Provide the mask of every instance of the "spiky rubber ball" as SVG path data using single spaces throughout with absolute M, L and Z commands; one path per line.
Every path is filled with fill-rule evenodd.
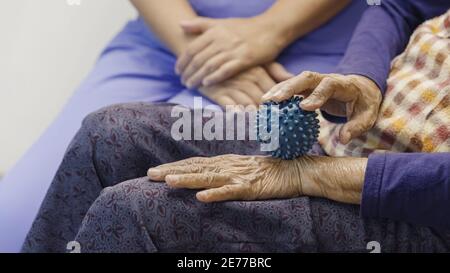
M 300 108 L 300 103 L 302 98 L 296 96 L 288 100 L 283 101 L 279 103 L 275 102 L 267 102 L 263 104 L 267 107 L 261 107 L 257 114 L 257 137 L 259 142 L 268 143 L 272 141 L 271 137 L 274 137 L 279 143 L 278 148 L 270 152 L 272 157 L 279 158 L 286 160 L 291 160 L 307 154 L 311 149 L 313 144 L 317 142 L 320 127 L 316 112 L 306 111 Z M 276 123 L 272 118 L 273 111 L 278 111 L 278 135 L 268 137 L 267 133 L 263 137 L 261 132 L 271 132 Z

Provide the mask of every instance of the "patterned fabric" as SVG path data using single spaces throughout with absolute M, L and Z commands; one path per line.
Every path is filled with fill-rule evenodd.
M 338 139 L 339 130 L 342 125 L 333 124 L 321 117 L 321 133 L 319 137 L 319 141 L 327 154 L 334 156 L 366 156 L 375 151 L 410 152 L 450 152 L 450 10 L 446 14 L 426 22 L 415 31 L 405 52 L 393 60 L 391 73 L 388 82 L 388 86 L 378 119 L 374 127 L 369 132 L 345 145 L 341 144 Z
M 224 154 L 229 152 L 246 154 L 258 152 L 256 142 L 208 141 L 174 141 L 170 134 L 171 125 L 177 119 L 170 116 L 173 104 L 162 104 L 149 106 L 144 103 L 136 103 L 123 106 L 119 105 L 105 108 L 91 114 L 84 119 L 82 127 L 76 135 L 69 146 L 24 244 L 23 251 L 52 252 L 64 252 L 68 241 L 73 240 L 88 209 L 104 188 L 137 177 L 145 176 L 148 168 L 154 166 L 195 156 L 203 156 Z
M 209 204 L 200 203 L 195 198 L 195 191 L 170 189 L 163 183 L 154 183 L 143 177 L 149 167 L 194 156 L 210 156 L 229 153 L 248 154 L 259 154 L 257 142 L 249 141 L 174 141 L 170 134 L 171 126 L 176 119 L 170 116 L 171 104 L 154 105 L 139 103 L 118 105 L 102 109 L 88 116 L 67 151 L 23 247 L 23 252 L 65 252 L 68 241 L 77 240 L 80 244 L 82 252 L 268 252 L 366 251 L 367 241 L 379 241 L 383 252 L 444 252 L 450 250 L 450 234 L 445 234 L 429 228 L 416 227 L 408 224 L 384 220 L 372 221 L 362 219 L 359 214 L 359 207 L 316 198 L 303 197 L 290 199 L 252 202 L 228 202 Z M 317 145 L 312 153 L 321 153 Z

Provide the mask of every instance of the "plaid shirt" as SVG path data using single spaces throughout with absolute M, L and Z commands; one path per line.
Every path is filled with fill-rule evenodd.
M 418 27 L 412 36 L 406 50 L 392 62 L 391 71 L 388 80 L 388 87 L 375 126 L 364 135 L 353 140 L 347 145 L 341 144 L 338 139 L 339 130 L 342 125 L 329 122 L 320 116 L 321 131 L 319 141 L 326 153 L 332 156 L 367 156 L 373 152 L 389 151 L 394 152 L 450 152 L 450 9 L 446 14 L 428 21 Z

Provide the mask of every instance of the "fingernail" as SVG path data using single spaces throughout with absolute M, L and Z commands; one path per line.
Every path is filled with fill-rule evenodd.
M 285 95 L 286 97 L 285 93 L 286 95 L 288 91 L 287 89 L 281 89 L 279 90 L 273 94 L 273 97 L 279 100 L 282 99 L 284 99 Z
M 305 99 L 300 103 L 303 105 L 308 105 L 312 103 L 312 100 L 308 98 L 306 99 Z
M 207 194 L 203 192 L 198 192 L 196 195 L 197 199 L 200 201 L 205 201 L 206 197 L 207 199 Z
M 152 168 L 148 170 L 148 176 L 153 177 L 160 177 L 162 173 L 161 171 L 155 168 Z
M 267 93 L 262 96 L 262 100 L 269 100 L 271 96 L 271 94 L 269 93 Z

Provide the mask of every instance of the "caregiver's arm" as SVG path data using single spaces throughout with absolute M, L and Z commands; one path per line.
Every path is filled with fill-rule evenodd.
M 450 229 L 450 153 L 437 153 L 429 154 L 411 153 L 409 154 L 376 154 L 369 157 L 362 196 L 361 211 L 363 217 L 372 218 L 384 218 L 438 228 Z
M 267 29 L 269 29 L 276 32 L 279 39 L 278 43 L 280 43 L 281 47 L 285 48 L 297 39 L 316 29 L 331 19 L 349 4 L 351 0 L 340 0 L 336 1 L 322 0 L 305 0 L 301 1 L 283 0 L 278 0 L 265 12 L 257 17 L 266 22 Z
M 369 8 L 364 14 L 356 29 L 347 51 L 343 59 L 337 68 L 336 73 L 348 75 L 351 74 L 362 75 L 374 81 L 384 94 L 386 87 L 386 82 L 390 69 L 390 64 L 394 57 L 404 50 L 412 33 L 419 24 L 431 18 L 445 13 L 450 7 L 450 2 L 447 0 L 411 0 L 407 1 L 389 0 L 383 0 L 381 6 Z
M 304 0 L 300 1 L 284 0 L 278 0 L 265 12 L 251 18 L 237 18 L 223 19 L 197 18 L 193 20 L 182 22 L 181 26 L 188 33 L 201 35 L 192 42 L 178 60 L 176 67 L 186 85 L 190 87 L 201 85 L 208 86 L 222 81 L 248 68 L 274 61 L 281 51 L 297 39 L 307 34 L 332 18 L 351 1 L 347 0 L 330 1 L 326 0 Z
M 148 25 L 156 34 L 170 49 L 175 55 L 179 55 L 186 47 L 190 39 L 190 37 L 185 34 L 179 25 L 180 21 L 192 19 L 197 16 L 187 0 L 173 0 L 169 1 L 153 0 L 130 0 L 145 20 Z

